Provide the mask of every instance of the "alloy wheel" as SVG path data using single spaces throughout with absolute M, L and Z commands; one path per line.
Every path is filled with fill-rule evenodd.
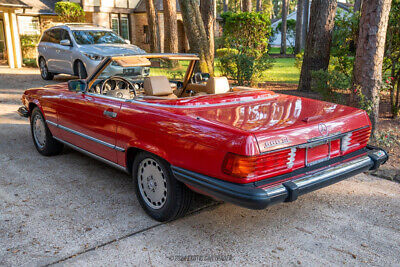
M 154 159 L 150 158 L 146 158 L 140 162 L 137 175 L 138 179 L 138 184 L 140 193 L 147 205 L 154 209 L 159 209 L 163 207 L 166 201 L 167 195 L 167 184 L 165 175 L 162 169 L 158 163 Z

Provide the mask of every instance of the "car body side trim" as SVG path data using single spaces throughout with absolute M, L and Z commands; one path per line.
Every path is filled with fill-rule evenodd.
M 74 149 L 75 150 L 93 158 L 109 165 L 124 172 L 129 173 L 128 169 L 118 164 L 108 160 L 95 154 L 88 151 L 72 144 L 59 138 L 53 136 L 53 138 L 62 143 Z
M 46 120 L 47 123 L 54 126 L 58 128 L 74 134 L 84 138 L 92 141 L 103 145 L 112 149 L 114 149 L 120 152 L 125 152 L 125 149 L 112 144 L 106 142 L 90 136 L 77 131 L 64 126 L 53 122 L 48 120 Z

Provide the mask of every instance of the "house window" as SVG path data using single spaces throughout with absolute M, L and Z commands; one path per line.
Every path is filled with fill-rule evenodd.
M 129 31 L 129 18 L 127 14 L 122 14 L 120 15 L 121 31 L 121 37 L 126 40 L 130 40 Z
M 40 35 L 41 31 L 40 30 L 40 26 L 39 19 L 38 17 L 28 16 L 18 16 L 18 24 L 19 34 L 22 35 Z
M 145 44 L 149 44 L 150 42 L 150 36 L 149 27 L 148 25 L 144 25 L 143 28 L 144 38 L 144 42 Z
M 111 27 L 113 31 L 119 35 L 120 35 L 119 22 L 119 18 L 118 14 L 111 14 Z

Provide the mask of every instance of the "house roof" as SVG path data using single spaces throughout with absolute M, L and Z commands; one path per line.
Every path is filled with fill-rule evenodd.
M 25 4 L 25 3 L 19 0 L 0 0 L 0 7 L 18 8 L 29 8 L 30 6 Z
M 26 10 L 26 12 L 24 13 L 31 14 L 41 14 L 43 15 L 48 14 L 55 15 L 54 6 L 55 8 L 55 3 L 59 2 L 59 0 L 22 0 L 23 2 L 33 8 L 29 9 L 31 10 Z M 2 0 L 0 0 L 1 1 L 5 1 L 4 0 Z M 5 0 L 6 1 L 10 1 L 9 0 Z M 14 1 L 16 0 L 12 0 Z
M 140 1 L 136 7 L 134 11 L 136 13 L 145 13 L 146 11 L 146 7 L 145 0 L 140 0 Z M 157 10 L 158 11 L 163 11 L 163 0 L 155 0 L 154 3 Z M 176 2 L 177 12 L 181 12 L 180 7 L 178 0 Z

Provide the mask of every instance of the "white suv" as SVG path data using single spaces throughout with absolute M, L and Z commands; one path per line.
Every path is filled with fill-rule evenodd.
M 44 32 L 38 46 L 38 64 L 40 68 L 42 78 L 46 80 L 51 80 L 57 74 L 68 74 L 78 76 L 83 79 L 92 73 L 103 58 L 107 56 L 141 54 L 145 53 L 145 51 L 123 39 L 109 29 L 88 24 L 66 24 L 53 27 Z M 147 68 L 137 67 L 137 76 L 146 74 L 142 72 L 148 72 Z

